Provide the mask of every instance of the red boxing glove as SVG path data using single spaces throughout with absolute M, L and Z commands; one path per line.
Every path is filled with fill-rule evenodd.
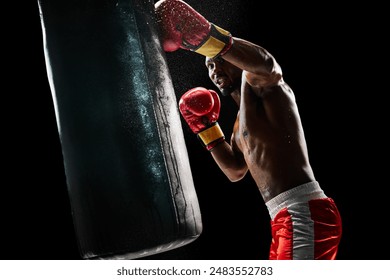
M 231 33 L 209 22 L 199 13 L 186 3 L 180 0 L 160 0 L 155 5 L 155 10 L 157 19 L 161 32 L 163 49 L 168 52 L 176 51 L 180 48 L 193 51 L 208 57 L 215 57 L 218 55 L 222 55 L 229 50 L 233 42 Z
M 179 109 L 183 117 L 191 129 L 198 137 L 207 150 L 211 151 L 216 145 L 224 141 L 225 137 L 217 121 L 219 116 L 221 104 L 218 94 L 214 91 L 201 87 L 196 87 L 184 93 L 179 102 Z

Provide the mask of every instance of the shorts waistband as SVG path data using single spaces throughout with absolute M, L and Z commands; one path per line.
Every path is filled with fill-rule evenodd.
M 282 209 L 286 207 L 295 203 L 303 203 L 313 199 L 327 198 L 317 181 L 313 181 L 298 186 L 284 192 L 278 195 L 266 203 L 268 210 L 272 220 L 273 220 L 276 214 Z

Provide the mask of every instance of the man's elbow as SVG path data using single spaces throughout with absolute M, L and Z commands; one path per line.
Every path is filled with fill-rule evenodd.
M 226 175 L 231 182 L 235 182 L 239 181 L 244 178 L 247 172 L 247 169 L 243 169 L 241 170 L 231 170 L 228 172 L 226 172 Z

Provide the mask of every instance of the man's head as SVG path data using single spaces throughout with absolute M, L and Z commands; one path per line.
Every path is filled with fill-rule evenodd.
M 223 96 L 227 96 L 231 94 L 234 90 L 239 89 L 241 84 L 241 80 L 242 70 L 239 68 L 228 62 L 221 57 L 214 58 L 206 57 L 205 63 L 208 70 L 208 74 L 213 83 L 216 85 Z

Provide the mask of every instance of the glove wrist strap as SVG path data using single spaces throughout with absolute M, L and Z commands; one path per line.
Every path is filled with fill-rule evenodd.
M 210 149 L 206 147 L 210 146 L 209 145 L 217 140 L 221 139 L 224 140 L 225 138 L 224 134 L 220 127 L 218 123 L 216 122 L 214 125 L 198 133 L 197 136 L 201 141 L 205 147 L 209 150 L 214 147 L 212 144 L 210 147 Z
M 213 149 L 221 143 L 225 141 L 225 138 L 223 137 L 224 138 L 220 138 L 212 142 L 206 146 L 204 147 L 210 152 L 212 152 Z
M 233 42 L 232 36 L 231 36 L 230 32 L 223 29 L 211 23 L 211 26 L 209 34 L 196 50 L 195 48 L 194 51 L 204 56 L 213 58 L 219 55 L 226 53 L 230 48 Z

